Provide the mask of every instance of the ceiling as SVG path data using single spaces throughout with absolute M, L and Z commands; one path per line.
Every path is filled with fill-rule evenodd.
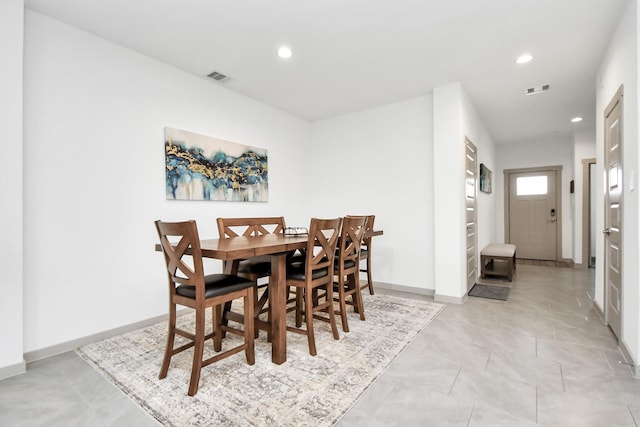
M 461 82 L 495 142 L 500 144 L 569 137 L 575 129 L 595 129 L 596 71 L 622 12 L 628 0 L 257 0 L 25 0 L 26 7 L 70 24 L 243 94 L 308 120 L 316 120 L 431 93 L 433 88 L 453 82 Z M 550 90 L 540 95 L 524 96 L 525 89 L 549 83 Z M 284 43 L 292 49 L 294 56 L 286 61 L 276 55 L 277 48 Z M 230 77 L 226 82 L 218 83 L 205 76 L 215 70 Z M 528 65 L 517 65 L 514 60 L 526 51 L 535 57 Z M 580 124 L 569 123 L 573 116 L 585 117 Z

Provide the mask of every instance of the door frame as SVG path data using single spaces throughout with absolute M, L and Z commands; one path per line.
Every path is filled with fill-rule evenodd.
M 583 170 L 582 179 L 583 190 L 582 194 L 582 259 L 581 264 L 575 264 L 575 268 L 581 268 L 588 269 L 590 264 L 589 249 L 591 243 L 595 237 L 591 235 L 591 225 L 595 218 L 591 218 L 591 206 L 594 201 L 591 198 L 591 188 L 594 183 L 591 180 L 590 167 L 592 164 L 596 164 L 596 158 L 582 159 Z
M 511 169 L 506 169 L 503 171 L 504 175 L 504 214 L 505 242 L 510 243 L 510 181 L 511 174 L 516 174 L 534 172 L 554 172 L 556 177 L 556 208 L 557 212 L 556 249 L 556 261 L 561 261 L 562 259 L 562 173 L 563 165 L 554 165 L 552 166 L 546 166 Z

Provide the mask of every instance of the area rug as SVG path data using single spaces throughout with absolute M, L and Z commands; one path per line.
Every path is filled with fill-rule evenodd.
M 510 288 L 506 286 L 498 286 L 482 284 L 476 283 L 468 293 L 469 296 L 499 300 L 506 301 L 508 298 L 510 292 Z
M 76 352 L 152 416 L 165 426 L 329 426 L 335 424 L 405 347 L 444 309 L 444 305 L 380 294 L 363 296 L 366 320 L 361 322 L 353 310 L 349 311 L 350 333 L 343 333 L 339 325 L 340 341 L 333 340 L 328 323 L 314 322 L 318 356 L 309 356 L 306 336 L 287 333 L 287 361 L 281 365 L 271 364 L 271 350 L 263 331 L 256 341 L 256 363 L 252 366 L 246 364 L 243 352 L 202 369 L 198 393 L 193 397 L 187 397 L 192 353 L 187 351 L 173 357 L 167 378 L 158 380 L 168 325 L 164 322 L 81 347 Z M 194 319 L 190 313 L 179 318 L 179 324 L 185 328 L 192 327 Z M 240 338 L 229 334 L 224 344 L 235 345 Z

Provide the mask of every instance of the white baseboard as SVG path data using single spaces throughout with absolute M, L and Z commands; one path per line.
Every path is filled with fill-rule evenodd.
M 374 282 L 374 289 L 377 287 L 384 289 L 410 293 L 428 296 L 432 296 L 436 302 L 450 303 L 457 304 L 462 304 L 467 299 L 466 295 L 462 297 L 453 297 L 445 295 L 436 294 L 434 289 L 430 289 L 420 288 L 402 285 L 399 285 L 381 282 Z
M 105 339 L 157 323 L 168 319 L 168 314 L 165 314 L 120 327 L 65 342 L 48 347 L 24 353 L 25 363 L 7 367 L 0 368 L 0 378 L 14 375 L 25 372 L 27 363 L 43 359 L 74 350 L 80 346 Z M 374 288 L 378 287 L 391 290 L 416 294 L 429 296 L 433 296 L 437 302 L 439 297 L 434 296 L 435 290 L 399 285 L 381 282 L 374 282 Z M 462 300 L 444 296 L 440 296 L 439 301 L 446 302 L 461 303 Z M 186 308 L 178 311 L 178 316 L 191 311 Z
M 625 342 L 620 339 L 618 345 L 626 364 L 630 366 L 634 378 L 640 378 L 640 368 L 637 363 L 634 359 Z
M 431 289 L 420 288 L 408 286 L 394 284 L 382 282 L 374 282 L 374 289 L 377 287 L 384 289 L 410 293 L 429 296 L 434 296 L 435 291 Z
M 604 313 L 602 309 L 599 304 L 597 304 L 595 300 L 592 300 L 592 308 L 603 322 L 604 322 Z
M 24 373 L 26 372 L 26 363 L 24 360 L 21 362 L 16 364 L 3 367 L 0 368 L 0 380 Z
M 73 350 L 83 345 L 98 341 L 128 332 L 141 328 L 152 325 L 159 322 L 168 320 L 168 313 L 120 327 L 98 333 L 69 341 L 41 349 L 24 353 L 24 360 L 28 363 L 40 360 Z M 186 308 L 177 312 L 178 316 L 186 313 L 191 310 Z
M 463 304 L 466 299 L 467 299 L 467 295 L 465 295 L 461 297 L 454 297 L 446 295 L 436 294 L 434 296 L 434 301 L 439 302 L 454 304 Z
M 636 378 L 640 378 L 640 368 L 629 350 L 625 342 L 621 340 L 618 340 L 618 347 L 623 357 L 625 363 L 629 365 L 631 369 L 632 375 Z M 604 313 L 601 307 L 593 300 L 592 308 L 600 318 L 602 322 L 606 324 L 605 319 Z

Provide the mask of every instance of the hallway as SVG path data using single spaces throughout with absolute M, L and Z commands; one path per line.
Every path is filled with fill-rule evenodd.
M 640 417 L 640 380 L 633 378 L 629 367 L 618 362 L 622 359 L 613 334 L 592 309 L 593 271 L 518 264 L 510 295 L 507 302 L 469 297 L 463 305 L 449 305 L 398 358 L 379 380 L 344 418 L 340 426 L 410 425 L 459 426 L 534 425 L 559 426 L 636 426 Z

